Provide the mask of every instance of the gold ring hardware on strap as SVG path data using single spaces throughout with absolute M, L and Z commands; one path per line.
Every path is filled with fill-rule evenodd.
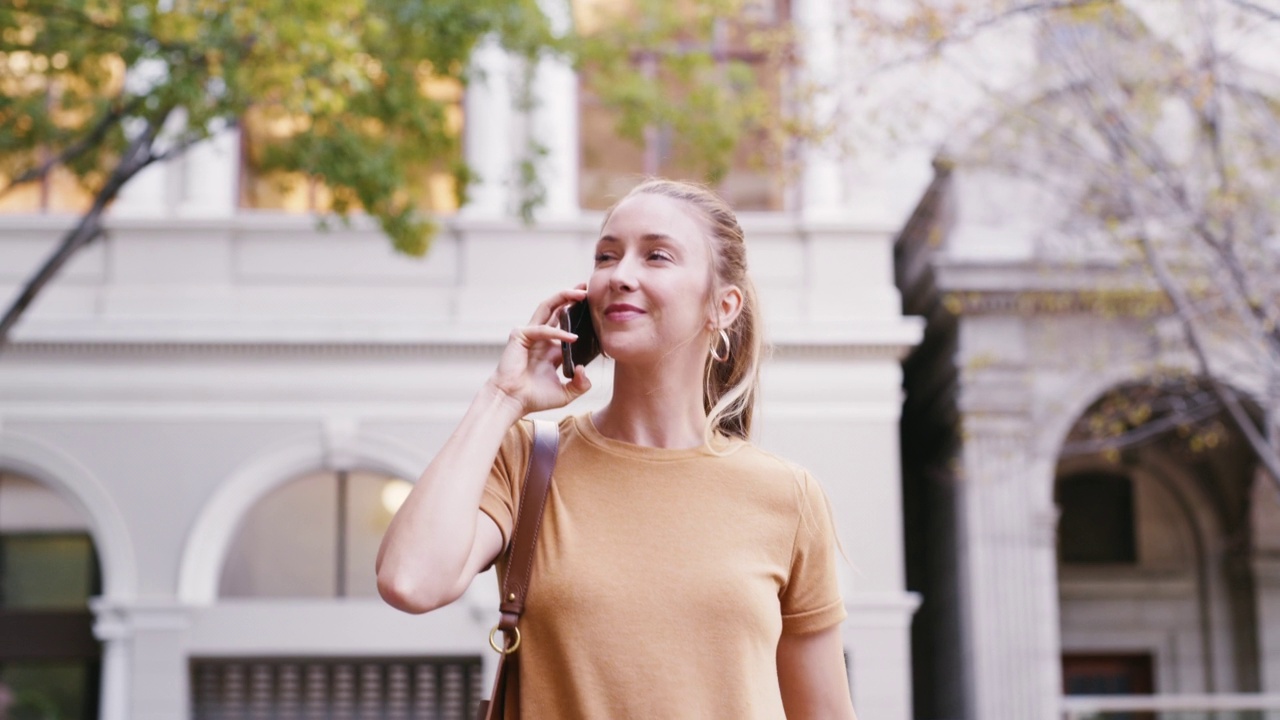
M 503 647 L 499 646 L 495 639 L 496 634 L 500 632 L 505 632 L 496 624 L 489 634 L 489 643 L 492 649 L 496 652 L 506 655 L 516 652 L 521 643 L 521 636 L 518 627 L 514 627 L 510 630 L 514 633 L 514 640 L 509 646 Z

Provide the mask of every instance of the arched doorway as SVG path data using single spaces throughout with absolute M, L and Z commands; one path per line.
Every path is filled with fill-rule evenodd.
M 1255 692 L 1260 686 L 1259 632 L 1251 559 L 1253 552 L 1250 506 L 1256 464 L 1244 440 L 1223 416 L 1211 392 L 1192 378 L 1121 386 L 1104 394 L 1076 422 L 1057 462 L 1055 497 L 1059 512 L 1057 550 L 1064 693 L 1071 694 L 1119 694 Z
M 57 492 L 23 475 L 0 471 L 0 717 L 28 720 L 95 720 L 99 717 L 102 647 L 92 633 L 93 617 L 87 601 L 101 594 L 102 580 L 99 560 L 86 518 Z

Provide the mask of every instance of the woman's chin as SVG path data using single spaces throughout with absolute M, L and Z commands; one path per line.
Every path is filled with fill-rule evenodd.
M 626 342 L 613 342 L 611 343 L 602 343 L 603 354 L 615 363 L 625 365 L 641 365 L 655 362 L 659 353 L 655 353 L 652 347 Z

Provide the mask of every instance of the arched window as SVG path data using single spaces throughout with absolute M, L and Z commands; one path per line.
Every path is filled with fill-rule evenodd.
M 1102 472 L 1087 472 L 1067 476 L 1058 481 L 1055 493 L 1060 512 L 1058 527 L 1058 549 L 1059 561 L 1066 564 L 1133 564 L 1137 562 L 1133 481 L 1125 475 Z
M 223 597 L 377 597 L 374 569 L 377 550 L 390 519 L 412 486 L 404 480 L 366 471 L 322 471 L 296 478 L 266 495 L 245 516 L 232 543 L 222 571 L 219 594 Z
M 0 473 L 0 692 L 7 692 L 7 714 L 0 707 L 0 718 L 65 718 L 69 720 L 92 720 L 98 717 L 101 646 L 92 633 L 92 618 L 87 599 L 101 593 L 101 577 L 94 545 L 81 514 L 52 490 L 28 478 Z

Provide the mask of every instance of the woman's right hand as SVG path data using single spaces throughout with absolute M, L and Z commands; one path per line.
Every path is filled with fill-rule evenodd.
M 537 307 L 528 325 L 514 329 L 489 384 L 495 390 L 519 406 L 521 416 L 536 411 L 562 407 L 589 390 L 591 385 L 582 366 L 575 367 L 574 379 L 568 381 L 562 380 L 558 370 L 563 362 L 560 341 L 575 341 L 577 336 L 558 327 L 556 316 L 558 309 L 586 298 L 585 284 L 556 293 Z

